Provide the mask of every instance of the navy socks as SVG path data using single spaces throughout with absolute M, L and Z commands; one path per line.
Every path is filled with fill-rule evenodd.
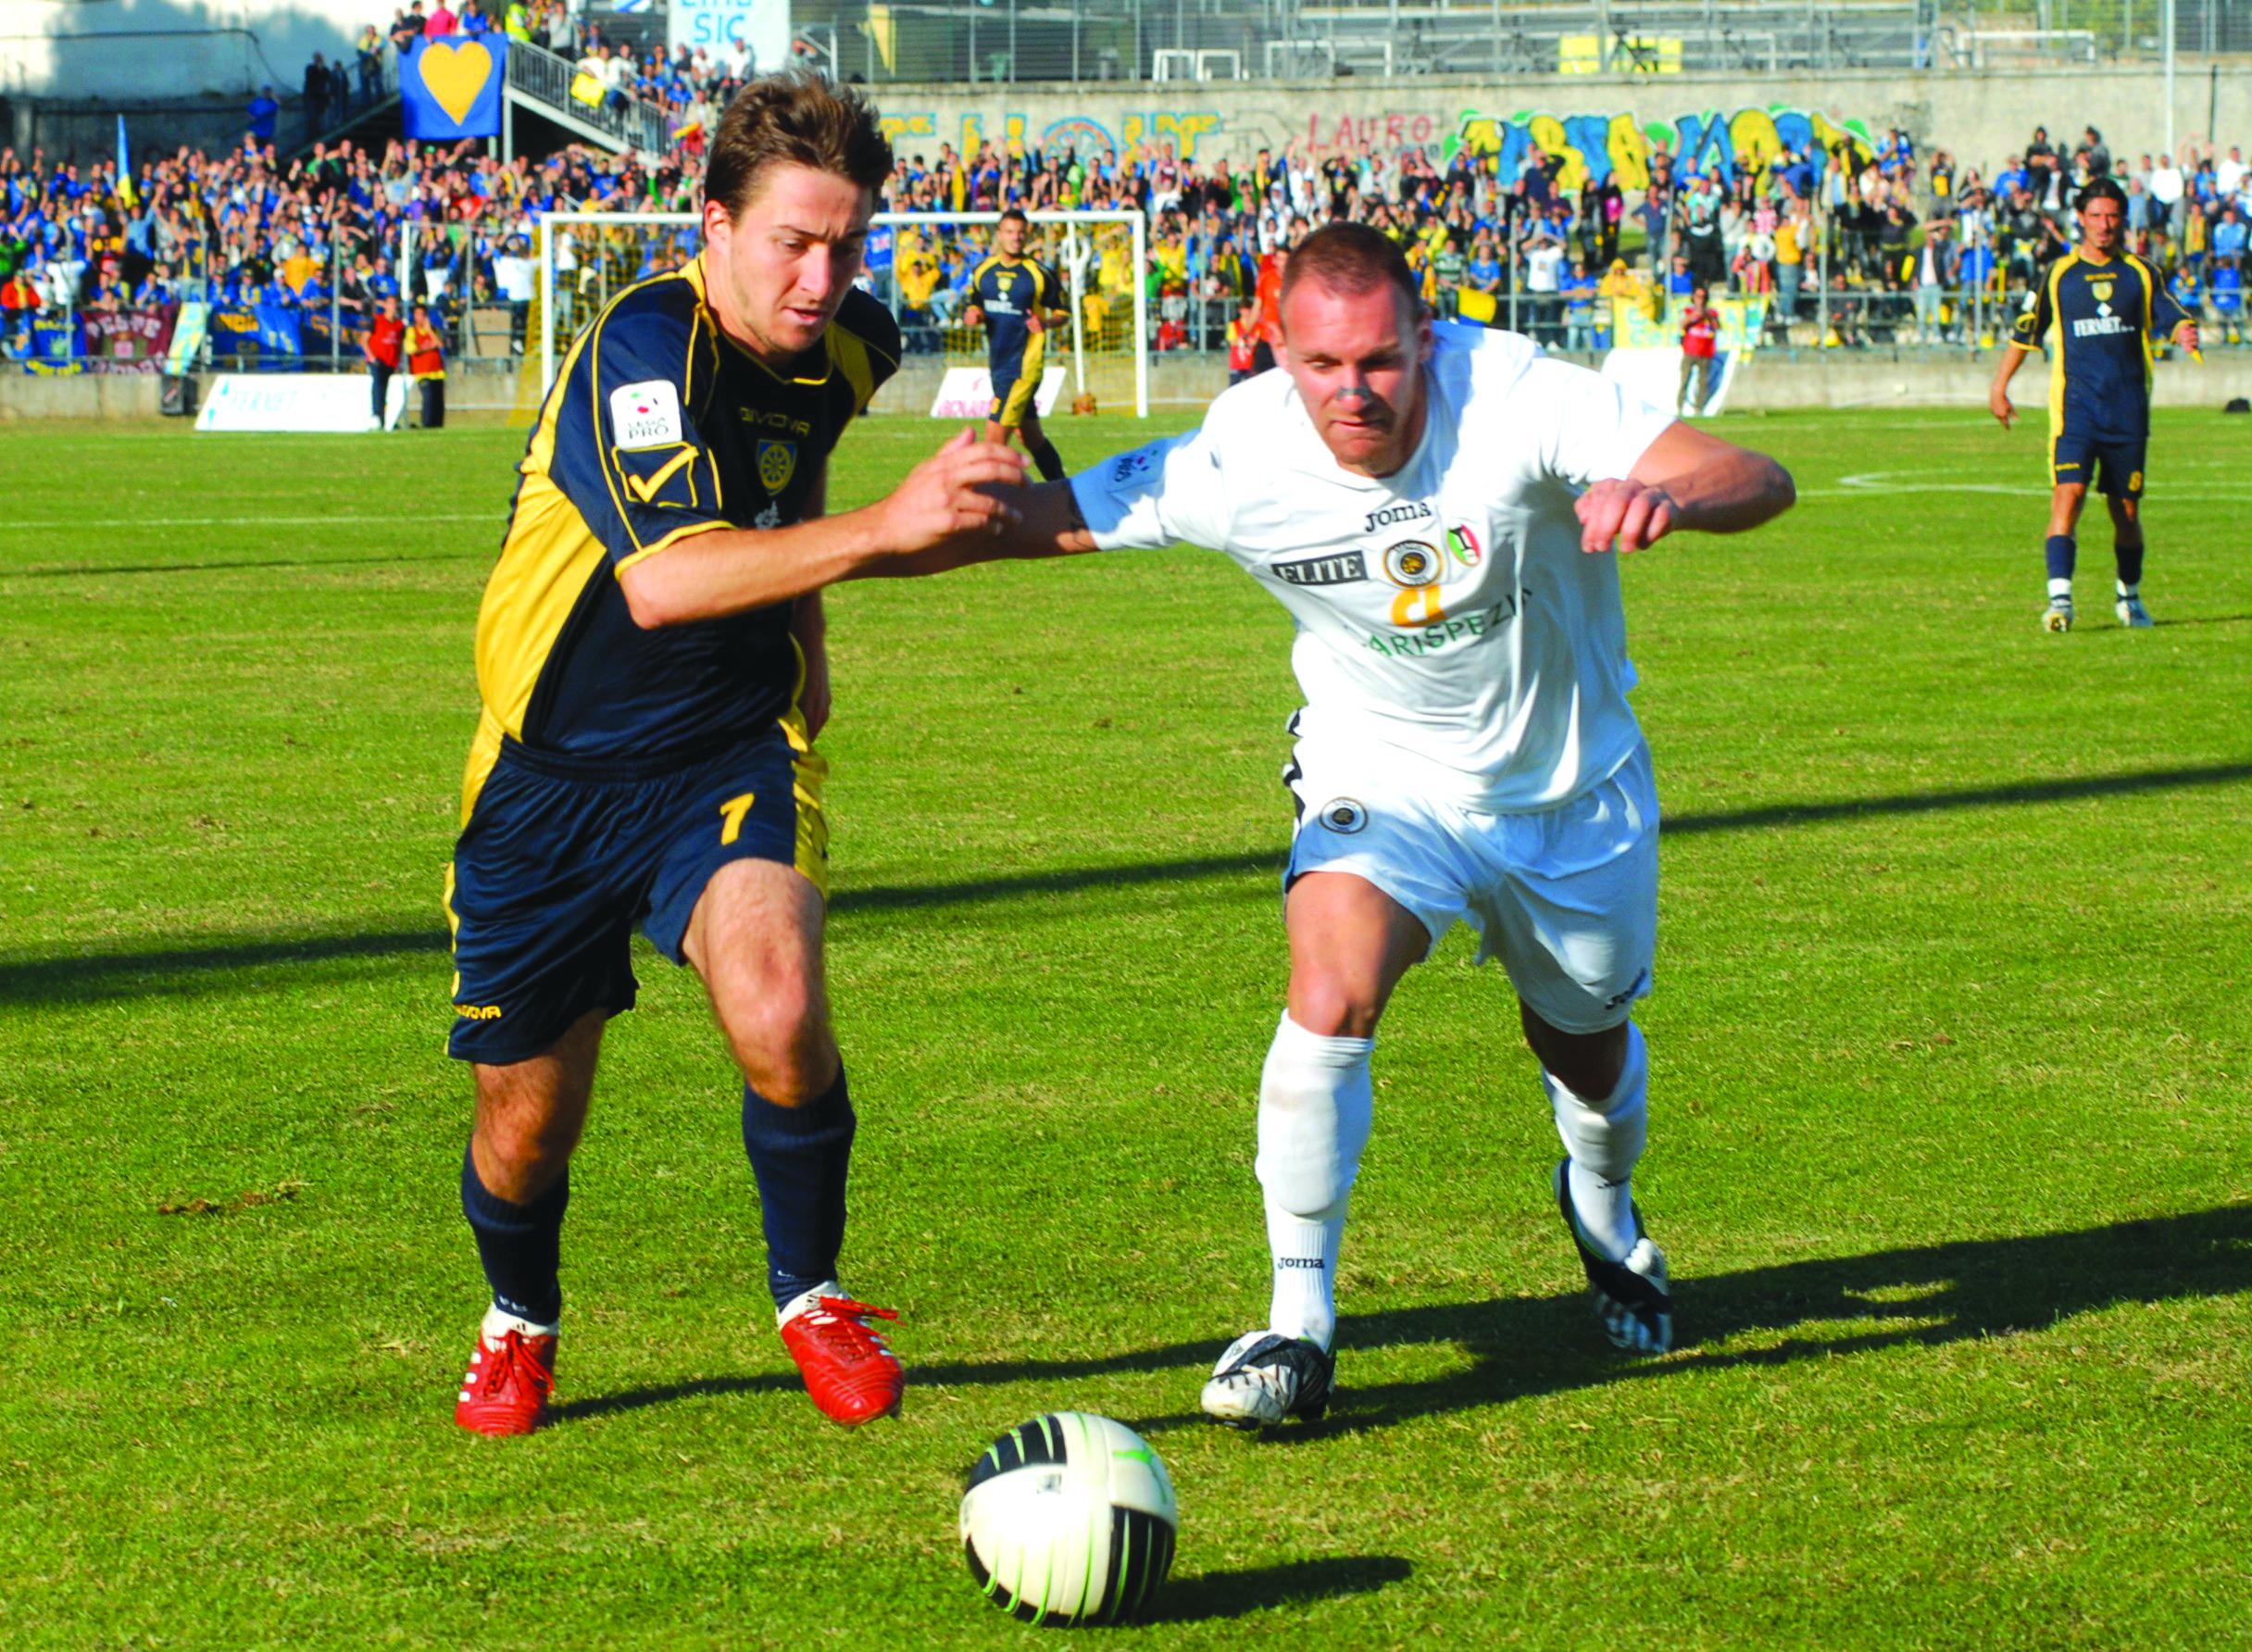
M 2144 565 L 2144 546 L 2139 542 L 2132 545 L 2115 542 L 2114 549 L 2119 585 L 2126 592 L 2133 592 L 2139 585 Z
M 807 1290 L 834 1279 L 845 1224 L 845 1184 L 856 1122 L 843 1068 L 827 1092 L 795 1108 L 779 1106 L 745 1085 L 743 1111 L 743 1139 L 760 1195 L 769 1287 L 778 1309 Z
M 1030 455 L 1040 476 L 1045 481 L 1060 481 L 1065 479 L 1067 471 L 1059 454 L 1051 442 L 1044 438 L 1038 446 L 1031 448 Z
M 519 1205 L 497 1196 L 482 1184 L 470 1154 L 465 1150 L 461 1182 L 461 1206 L 476 1238 L 480 1258 L 496 1306 L 507 1313 L 539 1324 L 554 1324 L 559 1318 L 562 1299 L 558 1277 L 560 1229 L 569 1200 L 568 1173 L 530 1205 Z
M 2076 542 L 2071 535 L 2051 535 L 2046 540 L 2045 549 L 2048 580 L 2070 582 L 2073 576 L 2076 558 Z

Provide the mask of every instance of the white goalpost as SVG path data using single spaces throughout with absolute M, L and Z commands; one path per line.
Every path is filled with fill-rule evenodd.
M 1131 318 L 1124 344 L 1131 354 L 1133 405 L 1136 417 L 1147 417 L 1149 341 L 1145 276 L 1148 269 L 1147 222 L 1141 213 L 1121 211 L 1039 210 L 1027 213 L 1036 237 L 1045 229 L 1062 232 L 1028 249 L 1058 269 L 1067 288 L 1071 326 L 1071 369 L 1076 394 L 1086 394 L 1088 357 L 1108 355 L 1104 339 L 1087 343 L 1091 265 L 1097 307 L 1106 314 L 1112 299 L 1120 300 Z M 880 213 L 873 221 L 895 232 L 891 270 L 895 292 L 890 301 L 896 314 L 907 251 L 901 231 L 940 241 L 964 229 L 973 232 L 977 253 L 984 251 L 1002 215 L 997 211 Z M 1121 292 L 1115 274 L 1105 280 L 1108 265 L 1100 244 L 1105 235 L 1123 238 L 1125 282 Z M 957 244 L 948 250 L 959 257 L 965 250 Z
M 1035 211 L 1028 214 L 1035 238 L 1027 250 L 1053 266 L 1067 286 L 1070 320 L 1069 369 L 1076 397 L 1089 394 L 1091 368 L 1097 399 L 1116 403 L 1130 393 L 1137 418 L 1148 413 L 1147 224 L 1140 213 L 1110 211 Z M 684 263 L 701 248 L 700 217 L 684 213 L 549 213 L 539 219 L 536 396 L 544 396 L 569 341 L 619 291 L 645 276 Z M 872 226 L 891 231 L 892 257 L 864 279 L 901 322 L 910 361 L 984 360 L 982 347 L 956 319 L 964 304 L 955 282 L 965 266 L 972 269 L 988 249 L 999 212 L 879 213 Z

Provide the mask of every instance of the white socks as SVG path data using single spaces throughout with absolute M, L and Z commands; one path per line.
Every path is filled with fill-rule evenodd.
M 1258 1116 L 1257 1172 L 1264 1192 L 1273 1271 L 1270 1328 L 1280 1335 L 1308 1339 L 1327 1351 L 1335 1336 L 1334 1276 L 1350 1191 L 1372 1125 L 1372 1094 L 1370 1065 L 1373 1039 L 1318 1036 L 1283 1015 L 1263 1070 Z
M 1613 1261 L 1624 1260 L 1638 1237 L 1632 1208 L 1631 1174 L 1647 1142 L 1647 1054 L 1641 1031 L 1630 1022 L 1624 1067 L 1611 1095 L 1593 1102 L 1576 1095 L 1548 1073 L 1542 1074 L 1553 1106 L 1558 1133 L 1570 1157 L 1569 1192 L 1583 1232 L 1590 1245 Z
M 486 1343 L 496 1343 L 511 1330 L 528 1339 L 557 1335 L 559 1328 L 557 1323 L 541 1324 L 508 1313 L 495 1304 L 489 1307 L 481 1324 L 481 1336 Z

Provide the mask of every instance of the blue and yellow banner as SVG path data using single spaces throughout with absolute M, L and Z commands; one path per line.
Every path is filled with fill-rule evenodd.
M 409 139 L 433 141 L 494 137 L 500 133 L 507 39 L 504 34 L 489 32 L 474 36 L 450 35 L 434 40 L 418 39 L 400 67 L 399 77 L 405 134 Z

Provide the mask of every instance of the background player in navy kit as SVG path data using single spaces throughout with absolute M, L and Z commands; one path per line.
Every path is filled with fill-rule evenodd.
M 462 827 L 446 888 L 457 969 L 451 1054 L 474 1064 L 477 1116 L 460 1190 L 493 1297 L 456 1410 L 460 1425 L 486 1433 L 527 1433 L 541 1421 L 553 1386 L 568 1164 L 584 1124 L 605 1021 L 635 1002 L 628 937 L 637 922 L 662 954 L 698 971 L 744 1083 L 743 1137 L 757 1182 L 780 1330 L 822 1411 L 855 1423 L 895 1407 L 903 1380 L 896 1361 L 835 1280 L 854 1116 L 827 1012 L 821 956 L 828 846 L 815 738 L 827 716 L 828 681 L 819 591 L 842 578 L 913 570 L 906 558 L 969 532 L 992 532 L 1007 513 L 975 487 L 1023 478 L 1020 456 L 959 435 L 879 504 L 834 518 L 824 514 L 828 453 L 898 361 L 900 337 L 888 311 L 851 285 L 891 151 L 868 104 L 808 75 L 752 81 L 719 122 L 707 169 L 700 257 L 621 294 L 570 349 L 530 441 L 506 538 L 482 605 L 475 645 L 482 714 L 464 780 Z
M 2122 251 L 2125 192 L 2108 177 L 2090 183 L 2079 198 L 2082 244 L 2050 268 L 2032 307 L 2018 318 L 1990 391 L 1990 409 L 2007 429 L 2016 415 L 2007 388 L 2027 353 L 2045 348 L 2049 358 L 2052 507 L 2046 547 L 2049 599 L 2042 622 L 2053 633 L 2071 629 L 2076 524 L 2091 482 L 2105 495 L 2114 525 L 2118 619 L 2122 625 L 2144 629 L 2154 623 L 2138 593 L 2146 548 L 2139 516 L 2148 432 L 2152 344 L 2173 338 L 2194 351 L 2198 344 L 2196 323 L 2165 291 L 2148 264 Z
M 970 282 L 970 304 L 963 313 L 967 324 L 986 326 L 989 337 L 989 366 L 995 401 L 983 433 L 989 443 L 1006 443 L 1010 432 L 1020 432 L 1025 450 L 1045 480 L 1062 480 L 1066 471 L 1057 452 L 1044 433 L 1035 400 L 1045 368 L 1045 341 L 1048 328 L 1069 324 L 1061 284 L 1053 269 L 1023 253 L 1030 227 L 1025 213 L 1012 208 L 1003 214 L 996 229 L 996 251 L 977 267 Z

